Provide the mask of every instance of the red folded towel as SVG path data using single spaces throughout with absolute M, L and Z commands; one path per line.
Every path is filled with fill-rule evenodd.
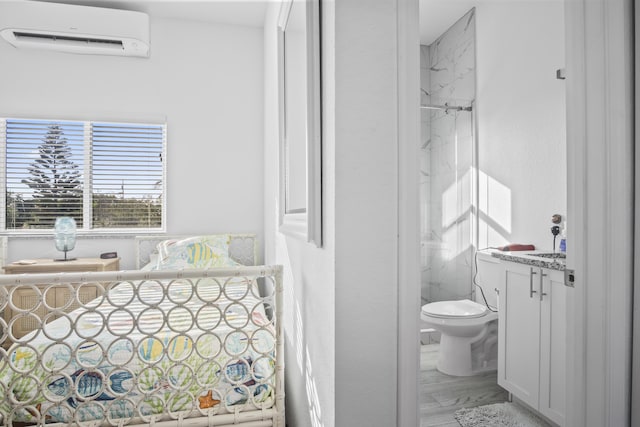
M 535 250 L 535 246 L 530 244 L 509 244 L 502 247 L 497 248 L 502 251 L 531 251 Z

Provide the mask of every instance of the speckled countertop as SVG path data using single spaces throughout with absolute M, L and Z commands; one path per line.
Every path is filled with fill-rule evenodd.
M 492 251 L 491 255 L 502 260 L 525 264 L 543 268 L 547 268 L 562 271 L 564 271 L 566 267 L 566 258 L 555 258 L 539 256 L 543 253 L 529 252 L 512 252 Z M 548 254 L 548 252 L 544 252 L 544 254 Z

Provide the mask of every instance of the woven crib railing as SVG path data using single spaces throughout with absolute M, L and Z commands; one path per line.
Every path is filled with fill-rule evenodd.
M 0 425 L 10 426 L 39 425 L 119 426 L 128 425 L 284 427 L 284 367 L 282 321 L 282 275 L 280 266 L 249 266 L 206 270 L 105 272 L 16 275 L 0 276 L 0 396 Z

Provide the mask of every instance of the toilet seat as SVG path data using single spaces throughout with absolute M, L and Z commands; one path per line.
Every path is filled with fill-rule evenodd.
M 482 317 L 486 315 L 488 311 L 486 307 L 471 300 L 465 299 L 466 300 L 448 301 L 441 301 L 427 304 L 422 307 L 422 314 L 436 318 L 460 318 L 469 319 Z

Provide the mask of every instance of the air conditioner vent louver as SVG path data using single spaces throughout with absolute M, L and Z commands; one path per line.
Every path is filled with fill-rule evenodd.
M 69 42 L 83 44 L 97 43 L 102 44 L 113 45 L 114 47 L 123 48 L 123 42 L 119 40 L 99 39 L 95 38 L 79 37 L 67 36 L 52 34 L 44 34 L 20 32 L 14 32 L 14 37 L 18 40 L 26 40 L 30 39 L 41 40 L 48 40 L 52 42 L 62 41 L 63 42 Z
M 80 37 L 65 36 L 52 34 L 42 34 L 32 33 L 18 32 L 14 32 L 14 35 L 17 39 L 24 38 L 47 39 L 55 41 L 60 40 L 67 41 L 71 41 L 85 43 L 103 43 L 117 45 L 121 47 L 123 46 L 122 41 L 118 40 L 98 39 L 94 38 Z
M 28 48 L 52 50 L 82 54 L 149 57 L 149 20 L 147 15 L 143 13 L 123 10 L 42 2 L 0 2 L 0 35 L 15 48 Z

